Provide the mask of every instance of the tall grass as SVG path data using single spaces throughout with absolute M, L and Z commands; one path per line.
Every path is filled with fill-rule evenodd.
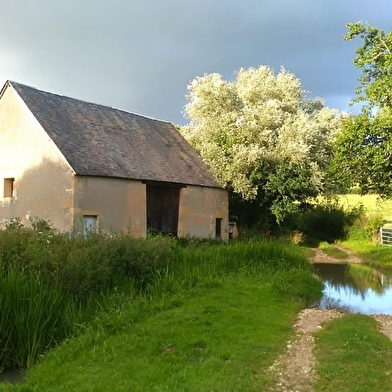
M 66 337 L 76 333 L 75 326 L 90 321 L 96 312 L 102 314 L 118 300 L 119 304 L 139 298 L 155 301 L 179 292 L 189 292 L 196 288 L 208 285 L 241 274 L 248 276 L 270 276 L 271 285 L 278 295 L 283 293 L 306 298 L 314 297 L 321 289 L 310 276 L 308 264 L 298 248 L 277 242 L 252 241 L 245 243 L 236 242 L 228 244 L 212 242 L 162 238 L 136 239 L 121 234 L 109 236 L 98 235 L 87 238 L 72 238 L 49 230 L 41 231 L 26 229 L 18 226 L 0 232 L 0 302 L 1 310 L 0 331 L 0 367 L 30 367 L 48 349 Z M 306 282 L 298 287 L 297 281 Z
M 0 368 L 29 368 L 48 349 L 66 337 L 77 332 L 76 326 L 90 320 L 96 310 L 101 309 L 105 302 L 105 296 L 119 289 L 129 291 L 129 286 L 140 292 L 153 282 L 157 271 L 162 270 L 172 256 L 171 242 L 163 239 L 156 239 L 147 241 L 134 239 L 121 234 L 113 236 L 91 236 L 87 239 L 70 237 L 66 235 L 56 233 L 49 229 L 42 231 L 27 229 L 19 225 L 13 225 L 0 232 Z
M 74 310 L 71 301 L 55 286 L 51 287 L 43 284 L 39 277 L 30 273 L 26 273 L 13 267 L 9 267 L 0 277 L 0 307 L 1 311 L 0 324 L 0 368 L 19 367 L 29 367 L 49 348 L 66 337 L 71 329 L 71 315 Z
M 158 271 L 156 278 L 152 284 L 148 286 L 148 292 L 152 295 L 158 295 L 164 292 L 168 293 L 183 290 L 191 290 L 199 285 L 207 285 L 211 282 L 235 275 L 242 274 L 246 276 L 261 276 L 268 277 L 278 292 L 292 293 L 293 296 L 297 295 L 303 298 L 315 298 L 320 287 L 309 279 L 309 286 L 298 290 L 297 282 L 301 280 L 304 275 L 309 275 L 310 267 L 300 248 L 296 246 L 277 241 L 262 241 L 236 242 L 225 244 L 217 244 L 213 243 L 207 246 L 193 247 L 187 247 L 177 250 L 173 262 L 167 265 L 165 271 Z

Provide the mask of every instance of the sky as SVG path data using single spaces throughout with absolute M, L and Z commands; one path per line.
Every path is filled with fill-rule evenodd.
M 11 80 L 51 92 L 117 108 L 182 125 L 189 121 L 183 116 L 188 84 L 196 77 L 215 72 L 220 73 L 226 81 L 234 79 L 236 70 L 242 68 L 270 66 L 277 74 L 282 66 L 299 78 L 309 98 L 322 97 L 328 107 L 348 111 L 360 73 L 353 65 L 355 50 L 362 43 L 360 39 L 344 42 L 348 22 L 364 21 L 387 32 L 392 28 L 392 0 L 146 0 L 0 0 L 0 85 Z

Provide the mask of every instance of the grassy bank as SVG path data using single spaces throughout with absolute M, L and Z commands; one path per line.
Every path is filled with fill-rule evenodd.
M 197 391 L 215 390 L 220 391 L 251 391 L 263 389 L 273 383 L 270 377 L 264 374 L 264 369 L 271 365 L 277 353 L 284 349 L 286 339 L 291 336 L 291 324 L 300 305 L 280 299 L 267 288 L 251 279 L 233 277 L 216 284 L 214 288 L 200 289 L 187 296 L 177 295 L 158 304 L 142 303 L 126 306 L 115 315 L 115 321 L 108 319 L 108 314 L 102 316 L 107 323 L 97 320 L 97 325 L 75 340 L 69 342 L 50 354 L 39 366 L 29 372 L 27 384 L 23 387 L 22 391 L 124 391 L 128 390 L 137 391 L 157 390 L 182 391 L 188 390 Z
M 321 283 L 311 274 L 311 268 L 298 247 L 276 242 L 258 242 L 223 244 L 183 244 L 169 241 L 164 266 L 156 260 L 151 261 L 154 273 L 141 283 L 132 276 L 125 282 L 99 294 L 101 298 L 95 309 L 95 316 L 78 328 L 78 333 L 64 342 L 28 371 L 26 383 L 21 386 L 2 386 L 3 390 L 40 391 L 59 391 L 190 390 L 194 391 L 217 390 L 261 390 L 273 385 L 273 380 L 264 371 L 284 349 L 285 342 L 292 334 L 291 326 L 298 310 L 321 293 Z M 145 248 L 149 246 L 149 240 L 140 240 Z M 122 253 L 117 249 L 117 258 L 122 260 Z
M 388 246 L 384 246 L 379 244 L 372 243 L 368 240 L 364 240 L 350 239 L 350 238 L 342 242 L 343 245 L 355 251 L 360 257 L 363 261 L 377 267 L 386 268 L 392 268 L 392 247 Z
M 355 221 L 346 227 L 346 235 L 336 239 L 341 243 L 348 248 L 356 252 L 364 262 L 380 267 L 392 268 L 392 247 L 383 246 L 377 243 L 379 236 L 379 229 L 386 222 L 392 222 L 392 200 L 381 200 L 375 195 L 366 195 L 349 194 L 339 196 L 339 203 L 345 209 L 349 209 L 362 204 L 363 210 Z M 320 244 L 325 247 L 324 251 L 332 256 L 335 251 L 326 245 Z M 338 254 L 334 256 L 340 258 Z
M 392 359 L 392 342 L 378 330 L 375 319 L 361 315 L 348 315 L 332 322 L 323 330 L 316 334 L 316 348 L 315 352 L 318 364 L 317 368 L 318 376 L 315 391 L 354 391 L 358 392 L 391 391 L 392 376 L 390 370 L 390 366 Z

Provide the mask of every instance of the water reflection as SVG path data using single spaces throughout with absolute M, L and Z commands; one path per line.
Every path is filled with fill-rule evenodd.
M 392 314 L 392 271 L 385 271 L 377 270 L 366 265 L 352 264 L 314 264 L 315 269 L 324 282 L 323 298 L 315 305 L 321 308 L 335 308 L 354 313 L 371 314 Z

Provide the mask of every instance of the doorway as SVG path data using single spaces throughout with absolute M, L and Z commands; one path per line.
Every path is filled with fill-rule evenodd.
M 146 184 L 147 200 L 147 229 L 155 233 L 160 233 L 170 235 L 177 236 L 179 212 L 179 207 L 180 187 L 173 187 Z

